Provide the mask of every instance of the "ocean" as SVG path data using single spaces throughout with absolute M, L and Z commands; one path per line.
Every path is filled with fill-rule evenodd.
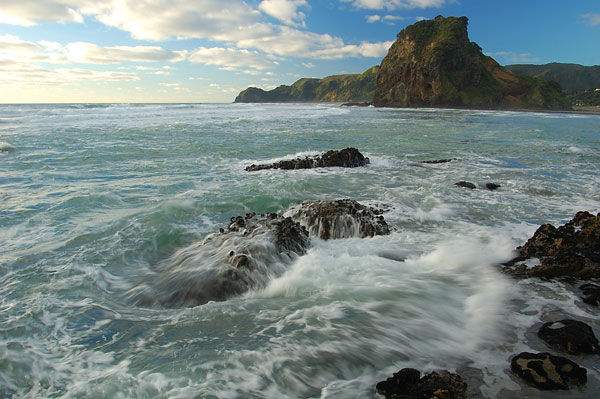
M 0 105 L 0 397 L 11 398 L 376 398 L 375 384 L 405 366 L 427 371 L 444 369 L 458 372 L 467 383 L 470 398 L 564 398 L 565 392 L 546 393 L 527 386 L 510 373 L 510 358 L 523 351 L 554 352 L 535 336 L 541 323 L 569 317 L 589 323 L 600 336 L 598 310 L 580 301 L 577 281 L 513 280 L 502 273 L 500 265 L 544 223 L 563 224 L 581 210 L 600 212 L 600 115 L 431 109 L 387 109 L 295 104 L 68 104 L 60 105 Z M 283 211 L 302 201 L 345 198 L 380 208 L 393 233 L 383 236 L 322 241 L 314 236 L 307 254 L 295 258 L 262 286 L 227 300 L 193 307 L 169 307 L 141 302 L 136 292 L 159 298 L 170 294 L 156 282 L 174 254 L 205 239 L 238 215 Z M 347 148 L 356 147 L 371 160 L 367 167 L 245 172 L 246 166 Z M 600 366 L 597 355 L 569 357 L 589 370 L 587 385 L 567 391 L 568 398 L 600 397 Z M 459 180 L 475 183 L 475 191 L 453 185 Z M 194 284 L 194 273 L 188 271 L 179 284 Z M 453 159 L 448 163 L 424 164 L 422 160 Z M 490 182 L 501 186 L 496 192 L 484 188 Z

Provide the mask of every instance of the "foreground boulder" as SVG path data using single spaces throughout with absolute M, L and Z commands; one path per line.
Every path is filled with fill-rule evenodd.
M 389 234 L 390 230 L 382 215 L 382 210 L 363 205 L 354 200 L 344 199 L 345 200 L 304 202 L 292 208 L 284 214 L 298 221 L 309 230 L 310 234 L 325 240 L 332 239 L 356 237 L 363 238 Z
M 463 381 L 459 375 L 445 371 L 439 373 L 435 371 L 420 378 L 420 371 L 410 368 L 405 368 L 396 373 L 391 377 L 384 381 L 379 382 L 376 386 L 376 389 L 379 394 L 384 395 L 386 399 L 396 398 L 411 399 L 461 399 L 466 398 L 466 392 L 467 384 Z
M 131 290 L 128 295 L 137 303 L 146 306 L 159 305 L 168 307 L 197 306 L 212 301 L 223 301 L 242 294 L 248 290 L 264 288 L 270 280 L 283 274 L 295 258 L 305 254 L 310 245 L 310 234 L 326 239 L 371 236 L 390 233 L 380 210 L 362 205 L 352 200 L 305 202 L 279 213 L 259 214 L 252 213 L 231 218 L 229 225 L 218 232 L 209 235 L 203 240 L 178 251 L 160 265 L 160 272 L 149 281 Z
M 548 353 L 533 353 L 523 352 L 513 358 L 511 362 L 511 370 L 518 376 L 530 384 L 542 390 L 555 390 L 559 389 L 564 390 L 568 389 L 572 386 L 585 384 L 587 380 L 587 370 L 581 367 L 574 362 L 566 358 L 552 355 Z
M 563 226 L 556 228 L 550 224 L 542 225 L 528 241 L 522 246 L 517 248 L 518 256 L 505 264 L 504 271 L 514 276 L 522 278 L 533 277 L 553 278 L 558 277 L 571 277 L 583 279 L 600 278 L 600 214 L 595 216 L 587 212 L 578 212 L 573 219 Z M 539 259 L 539 265 L 529 267 L 522 262 L 534 258 Z
M 575 355 L 582 353 L 591 354 L 595 354 L 600 352 L 600 347 L 597 339 L 591 327 L 583 322 L 575 320 L 566 319 L 555 322 L 546 322 L 538 331 L 538 336 L 552 347 L 558 350 Z
M 250 165 L 244 169 L 249 172 L 270 169 L 283 169 L 287 170 L 294 169 L 307 169 L 325 167 L 358 167 L 365 166 L 370 163 L 369 158 L 364 157 L 356 148 L 349 147 L 342 150 L 332 150 L 320 155 L 281 161 L 271 164 Z

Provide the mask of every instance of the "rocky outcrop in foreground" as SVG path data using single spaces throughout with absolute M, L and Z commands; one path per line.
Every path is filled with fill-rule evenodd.
M 548 322 L 542 325 L 538 331 L 538 336 L 554 349 L 574 355 L 582 353 L 589 354 L 596 354 L 600 352 L 600 347 L 597 339 L 591 327 L 585 323 L 576 320 L 567 319 L 554 322 Z
M 407 27 L 398 34 L 396 42 L 391 46 L 386 57 L 382 61 L 377 79 L 377 88 L 373 101 L 374 106 L 395 107 L 454 107 L 508 109 L 570 109 L 568 102 L 559 85 L 531 77 L 520 77 L 502 67 L 490 57 L 484 55 L 480 47 L 469 40 L 467 29 L 468 21 L 466 17 L 445 17 L 439 16 L 432 20 L 424 20 Z
M 420 378 L 421 372 L 415 369 L 409 368 L 405 368 L 396 373 L 391 377 L 384 381 L 379 382 L 376 386 L 376 389 L 379 394 L 384 395 L 386 399 L 396 398 L 413 399 L 462 399 L 466 398 L 466 394 L 467 384 L 463 381 L 459 375 L 445 371 L 439 373 L 435 371 Z
M 568 359 L 559 356 L 555 356 L 548 353 L 533 353 L 523 352 L 513 358 L 511 362 L 511 370 L 518 376 L 530 384 L 541 390 L 552 390 L 561 389 L 565 390 L 577 385 L 585 384 L 587 380 L 587 370 Z
M 571 277 L 583 279 L 600 278 L 600 214 L 595 216 L 587 212 L 578 212 L 573 219 L 566 224 L 557 228 L 550 224 L 542 225 L 528 241 L 522 246 L 517 248 L 518 256 L 505 264 L 504 271 L 516 277 L 522 278 L 533 277 L 551 278 L 560 277 Z M 532 267 L 527 266 L 524 262 L 530 259 L 539 259 L 540 264 Z
M 137 303 L 148 306 L 157 305 L 173 307 L 202 305 L 210 301 L 223 301 L 242 294 L 247 290 L 264 288 L 272 278 L 282 275 L 294 259 L 306 253 L 310 245 L 310 236 L 328 239 L 355 237 L 368 237 L 390 233 L 380 210 L 362 205 L 354 200 L 304 202 L 284 212 L 261 214 L 252 213 L 232 218 L 228 226 L 213 234 L 209 235 L 202 241 L 180 250 L 161 265 L 161 271 L 157 278 L 130 291 L 129 296 Z
M 363 238 L 389 234 L 390 230 L 382 215 L 383 211 L 372 207 L 368 207 L 352 200 L 346 200 L 304 202 L 291 208 L 285 215 L 290 216 L 308 228 L 311 235 L 318 237 L 324 240 L 341 238 L 358 237 Z
M 365 157 L 355 148 L 350 147 L 342 150 L 332 150 L 320 155 L 313 156 L 280 161 L 272 164 L 262 164 L 258 165 L 252 164 L 244 169 L 249 172 L 271 169 L 282 169 L 286 170 L 297 169 L 308 169 L 326 167 L 358 167 L 365 166 L 370 163 L 369 158 Z

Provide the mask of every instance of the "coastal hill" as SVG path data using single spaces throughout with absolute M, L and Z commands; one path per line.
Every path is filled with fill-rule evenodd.
M 239 93 L 235 100 L 236 103 L 293 102 L 321 102 L 332 103 L 355 102 L 371 102 L 375 91 L 377 75 L 379 67 L 375 66 L 360 74 L 350 74 L 330 76 L 322 79 L 310 78 L 303 78 L 297 81 L 290 86 L 283 85 L 269 91 L 254 87 L 249 88 Z
M 583 66 L 578 64 L 556 63 L 550 63 L 544 65 L 518 64 L 505 66 L 506 69 L 518 75 L 525 75 L 557 82 L 567 93 L 600 88 L 600 66 Z
M 407 107 L 418 106 L 441 106 L 475 108 L 514 109 L 569 109 L 568 101 L 557 83 L 526 76 L 517 76 L 501 66 L 492 58 L 483 54 L 481 48 L 475 43 L 469 41 L 467 29 L 468 21 L 466 17 L 443 17 L 439 16 L 434 19 L 417 22 L 401 31 L 382 62 L 377 80 L 377 88 L 373 101 L 375 106 Z

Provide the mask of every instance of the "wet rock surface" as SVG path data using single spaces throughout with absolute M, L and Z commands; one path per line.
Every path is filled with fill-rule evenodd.
M 310 234 L 318 237 L 324 240 L 342 238 L 359 237 L 363 238 L 389 234 L 390 230 L 383 216 L 383 210 L 363 205 L 354 200 L 344 199 L 342 200 L 304 202 L 297 206 L 290 209 L 286 214 L 299 222 L 309 230 Z
M 542 390 L 566 390 L 573 386 L 585 384 L 587 380 L 587 370 L 574 362 L 566 358 L 552 355 L 548 353 L 533 353 L 523 352 L 513 358 L 511 362 L 511 369 L 513 373 L 532 385 Z
M 592 354 L 596 354 L 600 352 L 600 347 L 597 339 L 591 327 L 583 322 L 575 320 L 566 319 L 555 322 L 549 322 L 542 325 L 538 332 L 538 336 L 554 349 L 571 354 L 576 355 L 581 353 Z
M 429 160 L 422 161 L 419 163 L 428 164 L 439 164 L 452 162 L 458 160 L 455 158 L 450 158 L 452 159 L 447 159 Z
M 460 181 L 454 184 L 454 185 L 458 187 L 466 188 L 471 189 L 476 189 L 476 185 L 470 182 L 464 181 Z
M 584 303 L 595 306 L 600 306 L 600 286 L 595 284 L 587 283 L 589 284 L 584 284 L 579 287 L 583 294 L 582 299 Z
M 223 301 L 242 294 L 247 290 L 264 288 L 272 278 L 282 275 L 295 258 L 305 254 L 310 245 L 310 234 L 326 239 L 357 237 L 367 237 L 389 233 L 389 228 L 382 215 L 384 211 L 363 205 L 353 200 L 345 200 L 304 202 L 286 211 L 264 214 L 249 213 L 244 216 L 232 217 L 229 224 L 218 232 L 209 235 L 202 241 L 181 249 L 160 265 L 161 271 L 155 281 L 143 284 L 130 291 L 129 295 L 136 303 L 147 306 L 158 305 L 169 307 L 196 306 L 212 301 Z
M 286 170 L 297 169 L 306 169 L 328 167 L 358 167 L 365 166 L 370 163 L 369 158 L 363 156 L 358 149 L 349 147 L 342 150 L 332 150 L 315 156 L 285 160 L 270 164 L 250 165 L 244 169 L 249 172 L 271 169 L 282 169 Z
M 571 277 L 583 279 L 600 278 L 600 214 L 595 216 L 587 212 L 578 212 L 573 219 L 566 224 L 557 228 L 550 224 L 542 225 L 535 233 L 523 246 L 517 248 L 518 256 L 505 264 L 504 271 L 516 277 L 522 278 L 533 277 L 553 278 L 558 277 Z M 540 265 L 528 268 L 523 262 L 532 258 L 540 259 Z
M 386 399 L 396 398 L 411 399 L 461 399 L 466 398 L 466 393 L 467 385 L 458 374 L 447 372 L 449 371 L 433 372 L 420 378 L 421 372 L 415 369 L 409 368 L 405 368 L 396 373 L 391 377 L 384 381 L 379 382 L 376 386 L 376 389 L 379 394 L 384 395 Z

